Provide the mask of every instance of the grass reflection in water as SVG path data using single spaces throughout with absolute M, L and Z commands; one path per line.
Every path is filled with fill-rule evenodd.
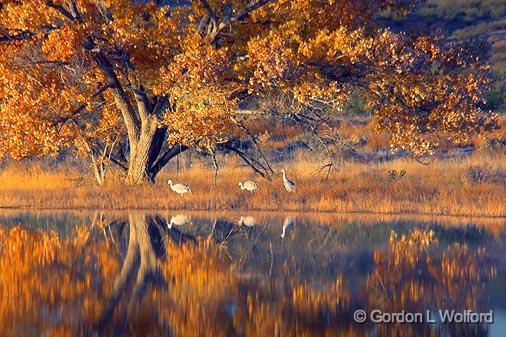
M 318 241 L 318 234 L 306 238 L 307 247 L 300 255 L 289 247 L 298 245 L 288 234 L 284 239 L 270 234 L 266 229 L 236 225 L 222 221 L 208 224 L 206 235 L 186 232 L 177 226 L 169 229 L 164 218 L 138 213 L 130 213 L 127 221 L 97 222 L 94 227 L 76 227 L 73 234 L 65 236 L 52 232 L 27 230 L 20 226 L 0 228 L 0 323 L 2 336 L 370 336 L 488 336 L 486 325 L 373 324 L 369 323 L 359 324 L 352 321 L 355 309 L 379 309 L 385 312 L 411 311 L 420 312 L 429 309 L 473 309 L 477 311 L 490 309 L 486 289 L 487 284 L 497 276 L 495 260 L 482 245 L 439 241 L 437 236 L 445 236 L 439 231 L 415 228 L 404 234 L 392 232 L 391 237 L 373 248 L 359 250 L 352 244 L 347 248 L 346 241 L 328 244 L 328 237 L 340 237 L 331 229 Z

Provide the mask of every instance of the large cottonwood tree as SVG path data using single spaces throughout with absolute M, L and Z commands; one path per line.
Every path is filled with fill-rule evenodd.
M 126 180 L 131 184 L 153 179 L 163 166 L 185 149 L 197 147 L 212 151 L 219 146 L 235 151 L 252 165 L 259 163 L 235 148 L 232 137 L 249 136 L 247 121 L 260 116 L 241 112 L 238 107 L 242 101 L 252 102 L 272 93 L 288 96 L 302 108 L 278 117 L 289 118 L 318 132 L 322 129 L 312 125 L 323 120 L 326 112 L 338 113 L 353 91 L 360 88 L 377 120 L 378 129 L 389 131 L 393 148 L 406 149 L 417 155 L 429 152 L 444 138 L 459 144 L 465 142 L 474 134 L 492 126 L 493 118 L 479 109 L 481 97 L 488 84 L 487 67 L 477 55 L 481 46 L 474 45 L 474 50 L 436 36 L 412 36 L 382 28 L 374 21 L 380 11 L 392 11 L 405 15 L 415 3 L 405 0 L 198 0 L 173 4 L 166 1 L 106 0 L 5 0 L 0 3 L 0 154 L 20 159 L 28 156 L 56 154 L 64 147 L 93 152 L 94 147 L 110 147 L 119 138 L 127 144 L 125 151 L 110 151 L 108 158 L 126 171 Z

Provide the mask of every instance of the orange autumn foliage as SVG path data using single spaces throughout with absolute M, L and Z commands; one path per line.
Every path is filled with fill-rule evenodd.
M 79 153 L 94 154 L 96 149 L 120 144 L 129 151 L 110 151 L 109 159 L 127 172 L 127 181 L 134 183 L 153 178 L 183 147 L 204 148 L 212 152 L 219 145 L 233 146 L 233 135 L 251 137 L 244 127 L 245 119 L 263 118 L 268 112 L 244 115 L 239 111 L 240 103 L 253 104 L 274 93 L 285 95 L 303 108 L 274 117 L 291 119 L 304 128 L 339 114 L 355 88 L 360 87 L 376 118 L 378 131 L 388 131 L 392 149 L 407 149 L 416 156 L 429 153 L 445 139 L 458 144 L 468 142 L 473 135 L 494 128 L 496 119 L 479 108 L 488 83 L 488 68 L 479 52 L 481 47 L 449 42 L 438 36 L 412 36 L 380 27 L 375 19 L 380 11 L 389 10 L 403 15 L 408 13 L 418 1 L 377 0 L 373 1 L 329 0 L 274 0 L 192 1 L 190 5 L 172 6 L 160 1 L 97 1 L 87 0 L 53 1 L 38 0 L 20 1 L 8 0 L 0 4 L 0 155 L 19 159 L 36 155 L 54 155 L 64 148 L 77 149 Z
M 337 336 L 428 336 L 418 325 L 378 324 L 373 335 L 368 325 L 354 323 L 351 315 L 358 305 L 393 312 L 403 309 L 419 311 L 446 306 L 449 299 L 453 308 L 481 308 L 477 299 L 484 299 L 485 283 L 496 276 L 496 270 L 488 251 L 481 247 L 471 248 L 463 244 L 440 246 L 432 231 L 415 229 L 399 237 L 394 233 L 385 245 L 371 250 L 374 267 L 363 276 L 365 282 L 358 282 L 355 275 L 339 272 L 323 283 L 307 282 L 312 278 L 295 272 L 302 262 L 295 256 L 282 257 L 284 252 L 275 250 L 275 269 L 270 273 L 259 270 L 245 273 L 244 266 L 247 256 L 230 257 L 225 246 L 205 240 L 183 244 L 173 243 L 168 236 L 163 236 L 164 249 L 146 270 L 145 264 L 161 241 L 149 239 L 155 231 L 148 230 L 151 217 L 131 213 L 129 223 L 115 222 L 95 229 L 79 227 L 72 233 L 64 235 L 53 232 L 31 231 L 18 226 L 10 228 L 0 227 L 0 321 L 3 335 L 74 336 L 110 335 L 119 329 L 127 336 L 149 335 L 164 336 L 168 330 L 179 336 L 229 336 L 231 331 L 242 332 L 247 336 Z M 318 256 L 323 252 L 307 251 L 311 255 L 315 255 L 316 269 L 327 269 L 328 261 Z M 476 329 L 469 325 L 443 325 L 443 329 Z M 117 233 L 118 226 L 130 231 L 127 237 Z M 101 232 L 104 227 L 110 233 L 102 238 Z M 346 249 L 338 244 L 340 253 L 346 253 Z M 128 252 L 120 253 L 123 242 Z M 421 326 L 429 330 L 429 323 Z

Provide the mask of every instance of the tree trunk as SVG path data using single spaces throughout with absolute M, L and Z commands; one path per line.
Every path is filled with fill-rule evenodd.
M 116 69 L 103 52 L 97 47 L 94 40 L 88 37 L 85 48 L 92 54 L 103 73 L 110 83 L 116 106 L 121 112 L 128 136 L 129 150 L 128 166 L 126 178 L 126 184 L 138 184 L 146 181 L 153 182 L 157 174 L 171 159 L 188 148 L 178 145 L 162 153 L 162 149 L 167 138 L 167 127 L 160 126 L 161 122 L 160 114 L 167 108 L 168 98 L 164 97 L 155 97 L 149 98 L 142 85 L 138 84 L 136 78 L 128 79 L 128 85 L 124 86 L 116 73 Z M 128 89 L 132 95 L 127 94 Z
M 141 212 L 130 212 L 128 226 L 129 232 L 127 251 L 121 267 L 120 271 L 116 276 L 113 283 L 113 290 L 111 296 L 107 299 L 107 303 L 96 324 L 95 329 L 101 335 L 107 335 L 108 328 L 115 317 L 121 317 L 125 320 L 128 316 L 128 311 L 132 310 L 133 306 L 141 301 L 144 294 L 143 289 L 150 287 L 155 287 L 166 284 L 162 274 L 158 269 L 155 250 L 162 241 L 160 237 L 156 237 L 156 231 L 150 231 L 150 226 L 157 226 L 150 221 L 147 215 Z M 135 279 L 132 290 L 129 286 L 131 279 Z M 126 309 L 122 303 L 127 303 Z
M 144 182 L 144 181 L 153 182 L 155 177 L 149 172 L 150 168 L 149 153 L 153 145 L 155 131 L 150 127 L 143 127 L 140 131 L 139 139 L 134 149 L 130 153 L 129 163 L 126 181 L 129 184 L 136 184 Z
M 189 149 L 185 146 L 177 144 L 163 152 L 162 150 L 166 141 L 167 131 L 166 127 L 160 127 L 153 121 L 141 127 L 139 138 L 134 147 L 134 151 L 130 151 L 128 167 L 126 179 L 126 184 L 138 184 L 144 182 L 154 183 L 157 175 L 164 166 L 172 159 L 182 152 Z

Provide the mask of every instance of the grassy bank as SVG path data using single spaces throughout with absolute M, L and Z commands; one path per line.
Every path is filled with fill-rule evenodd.
M 244 210 L 348 212 L 394 214 L 422 214 L 488 216 L 506 216 L 506 155 L 474 155 L 466 158 L 447 160 L 437 160 L 428 165 L 422 165 L 410 159 L 399 159 L 385 163 L 372 163 L 368 164 L 350 163 L 332 171 L 328 180 L 324 179 L 326 172 L 314 173 L 322 164 L 303 160 L 284 164 L 290 176 L 297 184 L 298 194 L 289 194 L 284 190 L 280 174 L 271 182 L 256 178 L 249 169 L 232 164 L 219 170 L 215 185 L 213 170 L 196 165 L 186 170 L 181 170 L 176 179 L 174 170 L 168 170 L 160 175 L 156 185 L 124 186 L 119 176 L 110 176 L 105 186 L 96 186 L 90 178 L 83 177 L 84 174 L 70 168 L 53 171 L 33 167 L 27 168 L 17 164 L 10 165 L 0 173 L 0 208 L 24 208 L 149 209 Z M 189 184 L 194 193 L 183 197 L 173 193 L 165 183 L 168 178 Z M 255 179 L 261 186 L 257 193 L 242 192 L 238 186 L 238 180 Z

